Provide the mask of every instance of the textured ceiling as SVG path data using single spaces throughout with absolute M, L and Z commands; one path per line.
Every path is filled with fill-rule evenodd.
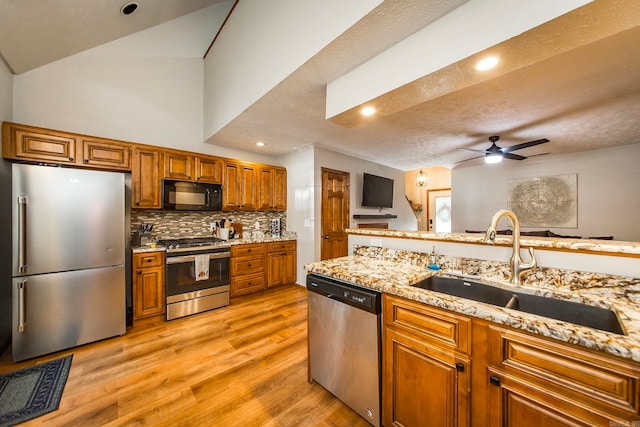
M 375 11 L 336 40 L 211 138 L 207 142 L 256 152 L 255 141 L 262 140 L 268 144 L 261 151 L 279 156 L 311 144 L 404 170 L 440 165 L 449 167 L 480 164 L 482 159 L 458 163 L 475 155 L 460 148 L 487 149 L 490 135 L 500 135 L 499 145 L 504 147 L 546 137 L 552 142 L 516 152 L 525 156 L 547 153 L 561 154 L 640 142 L 640 2 L 633 0 L 597 0 L 589 4 L 491 48 L 501 56 L 501 69 L 481 76 L 471 71 L 476 54 L 370 101 L 381 110 L 374 119 L 362 120 L 356 108 L 325 121 L 325 85 L 375 52 L 368 50 L 375 46 L 379 52 L 388 46 L 382 43 L 390 34 L 405 37 L 439 16 L 444 10 L 414 10 L 409 13 L 416 25 L 404 25 L 408 17 L 385 2 Z
M 486 149 L 490 135 L 501 135 L 499 145 L 506 146 L 546 137 L 552 142 L 516 152 L 525 156 L 544 153 L 561 154 L 640 142 L 640 2 L 636 0 L 598 0 L 486 50 L 501 53 L 501 67 L 482 76 L 470 71 L 478 53 L 374 99 L 379 112 L 374 119 L 363 121 L 355 108 L 325 120 L 326 84 L 463 4 L 467 0 L 387 0 L 311 59 L 207 141 L 213 144 L 274 155 L 283 155 L 311 144 L 404 170 L 435 166 L 466 166 L 480 163 L 481 159 L 458 163 L 475 155 L 460 148 Z M 45 64 L 226 0 L 137 0 L 141 9 L 126 18 L 118 12 L 126 0 L 52 0 L 35 2 L 23 0 L 0 0 L 0 54 L 13 72 L 18 74 Z M 266 141 L 266 148 L 256 149 L 256 140 Z
M 213 4 L 223 2 L 228 0 L 134 0 L 140 6 L 135 13 L 125 16 L 120 13 L 121 8 L 129 0 L 48 0 L 44 1 L 0 0 L 0 54 L 14 74 L 19 74 L 60 59 L 188 14 Z

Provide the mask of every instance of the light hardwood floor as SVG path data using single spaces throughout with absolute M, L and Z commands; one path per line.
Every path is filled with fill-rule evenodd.
M 169 322 L 157 317 L 138 321 L 122 336 L 14 364 L 7 354 L 0 359 L 0 373 L 9 371 L 73 353 L 73 360 L 68 380 L 58 410 L 28 422 L 24 426 L 48 425 L 61 426 L 139 426 L 370 426 L 363 419 L 319 385 L 307 382 L 307 307 L 306 288 L 296 285 L 275 288 L 259 294 L 234 299 L 230 306 Z

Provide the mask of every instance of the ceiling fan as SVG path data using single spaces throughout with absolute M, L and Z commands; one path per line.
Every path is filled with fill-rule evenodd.
M 478 156 L 456 162 L 459 163 L 482 157 L 484 157 L 486 163 L 498 163 L 504 158 L 514 160 L 523 160 L 531 156 L 528 157 L 516 154 L 512 154 L 511 152 L 549 142 L 549 140 L 545 138 L 527 142 L 503 148 L 496 145 L 496 143 L 499 139 L 499 136 L 492 136 L 488 138 L 492 144 L 488 149 L 482 150 L 467 148 L 459 148 L 465 150 L 484 153 L 484 156 Z M 543 153 L 532 155 L 534 156 L 548 154 L 550 153 Z

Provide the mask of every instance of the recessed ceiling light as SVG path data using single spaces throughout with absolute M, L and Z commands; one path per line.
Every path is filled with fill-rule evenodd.
M 477 63 L 475 68 L 479 71 L 483 71 L 488 70 L 495 67 L 498 63 L 499 61 L 497 57 L 489 57 L 484 59 L 483 59 Z
M 361 114 L 365 116 L 369 116 L 373 115 L 376 111 L 374 107 L 369 106 L 362 108 L 361 113 Z
M 265 143 L 261 141 L 257 141 L 259 142 L 256 142 L 256 145 L 259 147 L 264 147 L 265 145 Z
M 130 15 L 135 12 L 138 8 L 138 3 L 134 2 L 128 2 L 121 7 L 120 13 L 125 16 Z

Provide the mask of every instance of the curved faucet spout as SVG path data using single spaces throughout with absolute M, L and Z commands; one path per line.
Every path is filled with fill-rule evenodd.
M 493 245 L 495 240 L 497 224 L 500 219 L 504 216 L 510 219 L 513 226 L 513 253 L 510 260 L 510 264 L 512 276 L 511 280 L 512 284 L 517 285 L 521 284 L 522 276 L 527 271 L 533 269 L 538 265 L 535 257 L 533 248 L 529 248 L 529 252 L 531 256 L 531 261 L 527 263 L 524 263 L 520 255 L 520 225 L 517 217 L 511 210 L 500 210 L 494 215 L 486 232 L 484 242 Z

